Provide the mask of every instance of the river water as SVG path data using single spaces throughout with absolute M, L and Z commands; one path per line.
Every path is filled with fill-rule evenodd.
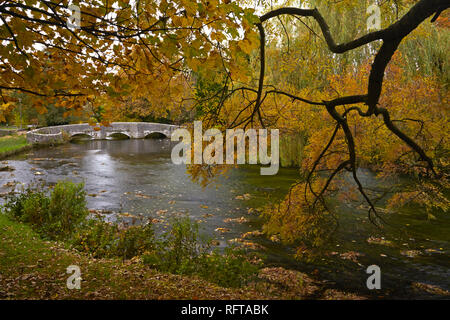
M 218 183 L 202 188 L 199 184 L 192 182 L 183 165 L 173 165 L 170 158 L 171 142 L 167 139 L 140 139 L 136 140 L 104 140 L 86 141 L 36 149 L 8 158 L 3 164 L 15 168 L 12 172 L 0 172 L 0 192 L 19 191 L 22 184 L 37 183 L 51 185 L 62 179 L 69 179 L 75 182 L 84 182 L 88 197 L 88 208 L 105 211 L 107 219 L 114 220 L 118 214 L 131 222 L 139 215 L 153 219 L 158 229 L 167 228 L 172 218 L 186 216 L 199 223 L 201 232 L 208 237 L 216 239 L 217 247 L 224 247 L 242 238 L 244 233 L 261 229 L 262 222 L 255 209 L 271 201 L 276 201 L 284 197 L 292 183 L 299 179 L 298 170 L 282 168 L 276 176 L 260 176 L 258 166 L 242 166 L 231 170 L 227 177 L 219 177 Z M 384 216 L 390 226 L 380 230 L 368 221 L 367 211 L 356 204 L 341 204 L 336 201 L 340 222 L 340 228 L 327 247 L 324 256 L 313 262 L 295 260 L 292 256 L 294 248 L 259 236 L 245 239 L 245 244 L 264 254 L 266 265 L 281 266 L 312 274 L 325 282 L 328 286 L 361 294 L 395 298 L 413 298 L 444 297 L 434 286 L 450 291 L 450 218 L 448 214 L 435 212 L 436 220 L 429 220 L 424 210 L 414 209 L 403 210 Z M 380 266 L 382 277 L 382 290 L 368 290 L 366 286 L 366 267 L 374 264 Z M 369 171 L 360 171 L 359 176 L 367 186 L 381 185 Z M 421 290 L 412 289 L 411 283 L 421 283 Z M 369 236 L 379 240 L 369 243 Z

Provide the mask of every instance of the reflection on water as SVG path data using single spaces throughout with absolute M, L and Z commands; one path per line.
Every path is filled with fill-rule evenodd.
M 12 190 L 5 184 L 13 180 L 21 183 L 40 182 L 50 185 L 62 179 L 68 179 L 78 182 L 84 181 L 90 208 L 122 213 L 139 214 L 155 219 L 160 229 L 164 228 L 173 217 L 187 215 L 199 222 L 203 232 L 219 241 L 222 248 L 232 239 L 240 238 L 243 233 L 261 228 L 261 221 L 252 209 L 284 196 L 290 186 L 298 177 L 297 169 L 281 169 L 276 176 L 259 176 L 259 167 L 245 166 L 232 170 L 228 177 L 219 179 L 219 184 L 203 188 L 191 181 L 185 167 L 172 164 L 170 158 L 171 142 L 167 139 L 147 139 L 143 140 L 100 140 L 71 143 L 54 148 L 41 148 L 8 159 L 8 165 L 16 169 L 12 172 L 0 172 L 1 193 Z M 450 291 L 450 261 L 449 257 L 450 221 L 448 215 L 436 213 L 438 220 L 428 221 L 424 212 L 416 209 L 393 214 L 385 218 L 392 226 L 382 232 L 369 223 L 366 211 L 340 204 L 339 210 L 341 229 L 327 249 L 330 254 L 313 263 L 295 261 L 292 257 L 293 248 L 260 237 L 250 240 L 261 246 L 267 258 L 267 263 L 318 273 L 320 277 L 341 288 L 367 293 L 365 268 L 373 263 L 380 266 L 382 273 L 382 295 L 389 294 L 396 297 L 411 296 L 412 292 L 403 290 L 412 281 L 423 282 L 437 285 Z M 370 244 L 367 240 L 371 236 L 386 237 L 393 245 Z M 371 173 L 362 171 L 360 177 L 367 184 L 377 184 Z M 363 254 L 354 262 L 340 255 L 347 252 L 358 252 Z M 225 228 L 231 231 L 221 234 L 215 228 Z M 414 257 L 408 257 L 408 252 L 420 252 Z M 243 217 L 244 223 L 231 220 Z

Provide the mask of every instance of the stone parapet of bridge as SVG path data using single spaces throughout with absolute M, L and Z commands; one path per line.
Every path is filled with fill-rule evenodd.
M 102 126 L 100 125 L 92 126 L 86 123 L 82 124 L 75 124 L 47 127 L 40 128 L 27 132 L 27 139 L 29 143 L 37 144 L 58 143 L 64 141 L 65 137 L 70 138 L 79 135 L 89 136 L 93 139 L 106 139 L 112 135 L 117 134 L 123 134 L 133 139 L 140 139 L 152 134 L 158 133 L 170 138 L 174 130 L 176 130 L 179 126 L 167 124 L 140 122 L 114 122 L 107 126 Z M 100 128 L 96 130 L 93 128 Z

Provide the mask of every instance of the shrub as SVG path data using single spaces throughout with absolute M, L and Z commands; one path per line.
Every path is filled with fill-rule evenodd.
M 201 238 L 198 231 L 198 224 L 194 224 L 187 218 L 185 219 L 173 221 L 171 229 L 163 235 L 162 239 L 156 243 L 155 250 L 143 256 L 143 262 L 158 270 L 177 274 L 196 275 L 222 286 L 231 287 L 238 287 L 245 284 L 257 274 L 259 266 L 250 262 L 248 253 L 244 249 L 230 248 L 226 248 L 224 253 L 221 253 L 217 250 L 211 250 L 210 241 Z
M 9 216 L 19 221 L 29 224 L 44 237 L 52 239 L 59 239 L 61 240 L 70 236 L 78 224 L 85 220 L 88 214 L 86 203 L 85 194 L 82 183 L 77 184 L 67 181 L 57 182 L 50 196 L 43 192 L 41 187 L 29 186 L 19 194 L 11 196 L 7 199 L 4 210 Z
M 122 256 L 125 260 L 133 257 L 142 255 L 144 252 L 153 250 L 155 246 L 154 239 L 154 232 L 152 224 L 147 224 L 143 226 L 131 226 L 124 229 L 119 229 L 118 236 L 118 241 L 116 242 L 115 251 L 117 256 Z
M 73 235 L 68 241 L 75 248 L 80 251 L 84 251 L 97 258 L 104 257 L 121 257 L 124 259 L 129 259 L 141 255 L 146 251 L 150 251 L 154 249 L 154 234 L 152 225 L 148 224 L 141 226 L 131 226 L 120 229 L 118 224 L 110 224 L 97 218 L 92 218 L 81 224 Z
M 47 215 L 49 203 L 49 200 L 45 193 L 39 190 L 29 187 L 21 193 L 17 195 L 13 195 L 8 198 L 4 207 L 9 215 L 16 220 L 30 224 L 34 226 L 38 229 L 42 228 L 48 220 Z
M 51 194 L 48 210 L 49 229 L 47 231 L 50 236 L 57 238 L 63 238 L 71 235 L 75 229 L 81 222 L 85 220 L 88 214 L 86 196 L 83 183 L 78 184 L 68 181 L 63 181 L 56 184 Z
M 260 264 L 253 263 L 248 260 L 249 258 L 248 252 L 244 249 L 233 247 L 227 247 L 223 254 L 216 250 L 209 254 L 203 255 L 200 261 L 199 275 L 203 278 L 216 283 L 221 286 L 228 287 L 239 287 L 244 285 L 256 277 L 261 266 Z
M 149 224 L 142 226 L 127 226 L 122 228 L 117 224 L 110 224 L 98 218 L 86 219 L 89 213 L 86 206 L 86 196 L 83 183 L 75 184 L 69 181 L 61 181 L 56 184 L 49 196 L 42 189 L 44 188 L 30 185 L 19 194 L 10 196 L 2 210 L 9 216 L 14 219 L 31 225 L 42 237 L 54 240 L 64 240 L 80 251 L 84 251 L 95 257 L 111 257 L 116 256 L 128 259 L 142 254 L 154 248 L 153 226 Z
M 160 256 L 160 267 L 165 271 L 182 274 L 188 274 L 195 273 L 196 262 L 205 251 L 210 247 L 206 241 L 201 241 L 198 228 L 198 224 L 191 223 L 188 217 L 183 219 L 172 220 L 172 226 L 170 230 L 163 234 L 162 238 L 158 244 L 158 253 Z
M 97 258 L 110 256 L 112 240 L 117 230 L 117 226 L 108 224 L 106 222 L 95 219 L 90 219 L 80 225 L 68 241 L 75 248 L 80 251 L 88 252 L 92 256 Z

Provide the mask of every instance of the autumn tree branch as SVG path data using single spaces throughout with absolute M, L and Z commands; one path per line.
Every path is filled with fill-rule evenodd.
M 357 175 L 356 149 L 353 136 L 348 126 L 346 115 L 352 111 L 357 111 L 360 116 L 365 117 L 382 115 L 385 126 L 419 155 L 421 160 L 426 162 L 429 170 L 437 177 L 432 160 L 426 154 L 422 148 L 411 138 L 394 125 L 387 109 L 379 107 L 378 104 L 383 84 L 384 74 L 387 66 L 402 40 L 425 20 L 434 14 L 433 22 L 442 11 L 450 7 L 450 0 L 421 0 L 414 5 L 401 19 L 384 29 L 372 32 L 354 40 L 340 44 L 336 44 L 326 21 L 317 9 L 305 9 L 289 7 L 280 8 L 269 12 L 260 17 L 260 22 L 256 24 L 260 34 L 260 73 L 256 101 L 253 113 L 260 111 L 261 103 L 260 99 L 264 86 L 265 56 L 265 35 L 263 23 L 273 18 L 283 15 L 289 15 L 314 18 L 320 28 L 330 51 L 337 54 L 341 54 L 381 39 L 383 43 L 378 51 L 372 64 L 369 77 L 367 93 L 362 95 L 356 95 L 341 97 L 328 101 L 316 102 L 287 93 L 280 90 L 272 90 L 270 93 L 281 94 L 302 102 L 313 105 L 324 105 L 328 112 L 337 123 L 337 125 L 329 142 L 320 155 L 315 161 L 307 179 L 307 184 L 317 199 L 321 199 L 324 193 L 337 173 L 349 165 L 352 173 L 353 179 L 357 185 L 359 191 L 369 205 L 369 219 L 372 213 L 377 214 L 376 210 L 371 200 L 366 193 Z M 348 149 L 349 159 L 343 162 L 335 169 L 326 182 L 324 188 L 317 194 L 312 190 L 311 177 L 318 164 L 333 141 L 339 128 L 343 129 Z M 341 115 L 337 110 L 338 106 L 365 103 L 368 107 L 366 112 L 355 106 L 348 109 Z

